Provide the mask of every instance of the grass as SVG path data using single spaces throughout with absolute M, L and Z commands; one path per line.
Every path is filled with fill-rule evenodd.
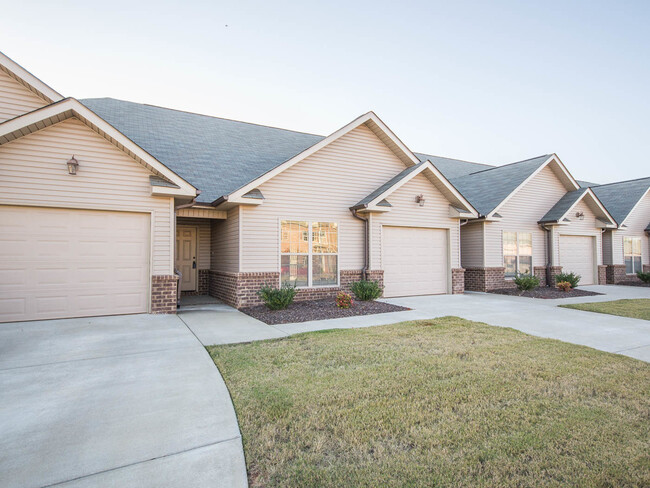
M 241 428 L 251 487 L 348 487 L 495 486 L 504 487 L 575 486 L 650 486 L 650 365 L 640 361 L 553 340 L 536 338 L 511 329 L 493 327 L 452 317 L 362 329 L 322 331 L 277 340 L 208 348 L 232 395 Z
M 650 320 L 650 299 L 624 299 L 615 301 L 575 304 L 561 305 L 561 307 L 569 308 L 592 312 L 642 319 L 646 320 Z

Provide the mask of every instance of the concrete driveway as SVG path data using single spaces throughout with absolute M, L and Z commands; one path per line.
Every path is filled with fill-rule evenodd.
M 238 487 L 248 486 L 240 434 L 230 396 L 220 375 L 204 348 L 177 316 L 132 315 L 127 316 L 0 324 L 0 487 L 40 487 L 53 485 L 71 487 L 203 487 L 207 486 Z

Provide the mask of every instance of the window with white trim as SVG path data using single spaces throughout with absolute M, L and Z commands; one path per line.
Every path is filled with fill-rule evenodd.
M 503 232 L 503 258 L 506 277 L 514 277 L 518 274 L 532 274 L 532 233 L 510 232 Z
M 642 264 L 642 245 L 640 237 L 624 237 L 623 241 L 624 245 L 624 258 L 626 269 L 626 274 L 635 274 L 643 271 Z
M 323 286 L 338 286 L 338 224 L 334 222 L 317 222 L 281 220 L 281 271 L 280 276 L 281 284 L 290 284 L 300 287 Z

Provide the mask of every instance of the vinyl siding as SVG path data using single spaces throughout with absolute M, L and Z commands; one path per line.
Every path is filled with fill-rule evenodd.
M 279 271 L 279 220 L 284 219 L 302 219 L 316 221 L 334 221 L 339 223 L 339 265 L 341 270 L 362 269 L 364 260 L 364 223 L 352 216 L 349 208 L 405 168 L 404 164 L 367 126 L 363 124 L 260 186 L 265 199 L 262 205 L 255 207 L 242 207 L 242 253 L 241 271 Z
M 484 267 L 484 248 L 485 238 L 484 240 L 485 222 L 480 222 L 474 223 L 470 222 L 460 228 L 461 260 L 461 264 L 463 268 L 472 267 Z
M 152 212 L 152 274 L 170 274 L 173 269 L 172 233 L 173 225 L 173 199 L 166 197 L 153 197 L 150 192 L 149 171 L 76 119 L 70 119 L 0 146 L 0 204 L 144 212 Z M 76 176 L 67 175 L 66 161 L 74 154 L 80 165 Z
M 449 229 L 451 246 L 451 268 L 457 268 L 461 265 L 458 245 L 459 241 L 459 221 L 449 217 L 449 202 L 423 174 L 419 174 L 386 198 L 392 205 L 391 211 L 373 216 L 373 242 L 371 247 L 375 251 L 371 256 L 371 269 L 383 269 L 383 260 L 381 232 L 376 232 L 376 228 L 386 226 L 398 226 Z M 425 197 L 425 204 L 422 208 L 415 201 L 415 197 L 421 194 Z
M 533 242 L 533 266 L 546 266 L 546 238 L 545 233 L 537 223 L 555 204 L 567 191 L 550 166 L 546 166 L 504 204 L 497 212 L 503 217 L 501 221 L 495 222 L 487 222 L 485 231 L 486 247 L 486 257 L 485 261 L 487 267 L 503 267 L 502 232 L 528 232 L 532 234 Z
M 206 219 L 194 218 L 186 218 L 178 217 L 176 222 L 177 226 L 191 226 L 197 228 L 197 269 L 210 269 L 211 259 L 211 221 Z
M 561 252 L 560 247 L 561 240 L 559 236 L 566 235 L 571 235 L 592 236 L 596 238 L 596 255 L 597 264 L 602 264 L 602 239 L 601 230 L 597 227 L 596 216 L 584 199 L 571 210 L 568 217 L 571 221 L 568 225 L 559 227 L 554 237 L 555 241 L 555 256 L 556 262 L 561 264 L 559 257 Z M 578 220 L 574 215 L 578 212 L 584 212 L 584 220 Z
M 642 247 L 642 264 L 650 264 L 649 236 L 644 231 L 650 221 L 650 193 L 646 193 L 639 203 L 628 216 L 624 223 L 626 227 L 613 231 L 612 248 L 612 254 L 613 264 L 624 264 L 623 237 L 628 236 L 641 237 Z
M 0 123 L 15 117 L 45 106 L 49 104 L 47 101 L 41 98 L 13 78 L 0 68 Z
M 239 233 L 240 221 L 239 215 L 240 211 L 238 206 L 227 211 L 227 220 L 216 220 L 211 223 L 211 246 L 212 254 L 210 268 L 215 271 L 238 272 L 240 263 L 239 255 L 240 245 Z
M 608 230 L 602 234 L 602 263 L 608 265 L 613 264 L 612 259 L 612 242 L 613 232 L 610 230 Z

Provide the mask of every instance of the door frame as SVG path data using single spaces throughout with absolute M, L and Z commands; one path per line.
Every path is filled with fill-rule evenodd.
M 196 261 L 197 264 L 195 276 L 194 290 L 186 290 L 191 293 L 198 293 L 199 266 L 198 243 L 199 234 L 199 230 L 198 226 L 190 224 L 177 224 L 175 232 L 177 233 L 180 229 L 185 228 L 189 228 L 194 229 L 195 235 L 193 248 Z M 174 268 L 177 268 L 176 264 L 176 260 L 174 257 Z M 176 249 L 174 249 L 174 256 L 176 256 Z M 180 282 L 179 285 L 180 288 Z

